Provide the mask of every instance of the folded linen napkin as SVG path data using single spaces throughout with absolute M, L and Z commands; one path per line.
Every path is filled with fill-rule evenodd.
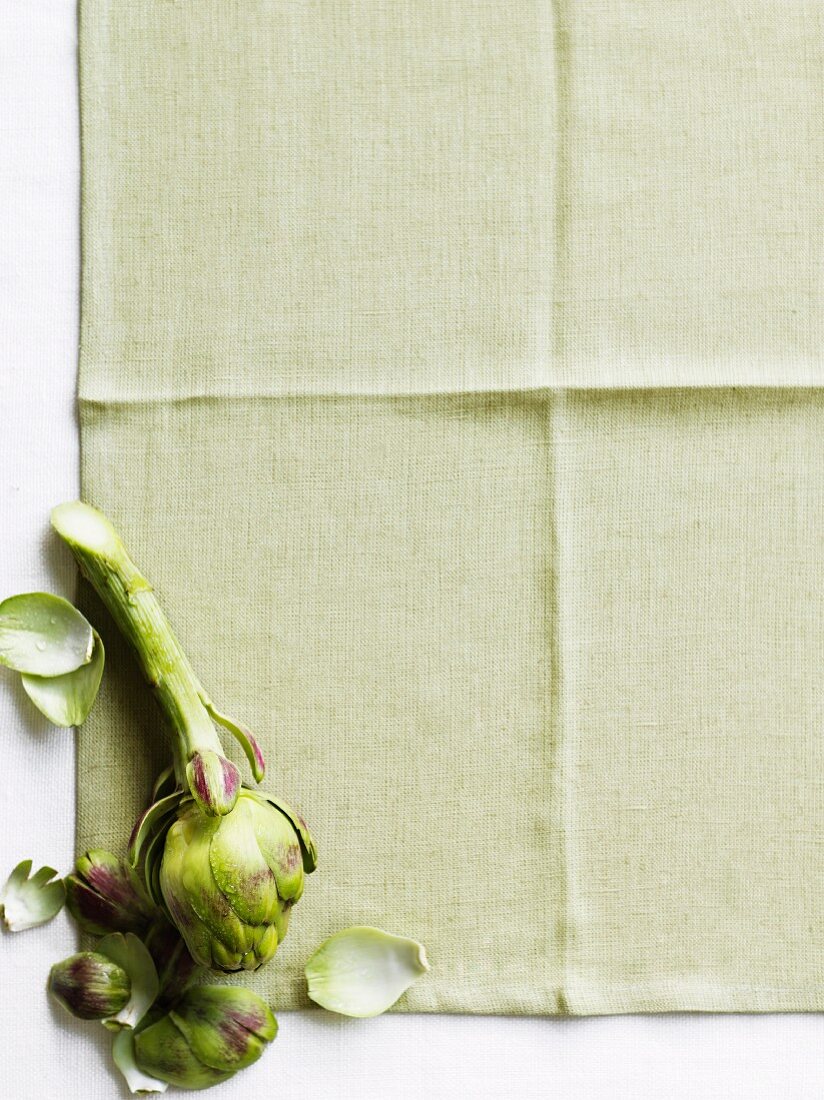
M 80 0 L 83 158 L 83 305 L 80 392 L 83 496 L 111 514 L 160 596 L 208 691 L 259 734 L 269 763 L 269 784 L 301 805 L 317 836 L 321 862 L 277 960 L 249 979 L 280 1008 L 306 1004 L 301 964 L 323 937 L 351 923 L 373 923 L 425 941 L 434 969 L 398 1006 L 409 1010 L 524 1013 L 810 1010 L 824 1008 L 824 594 L 824 397 L 822 359 L 824 24 L 815 0 L 641 2 L 441 0 L 197 0 Z M 99 607 L 93 611 L 111 652 L 103 695 L 79 739 L 78 846 L 120 843 L 164 761 L 161 723 Z

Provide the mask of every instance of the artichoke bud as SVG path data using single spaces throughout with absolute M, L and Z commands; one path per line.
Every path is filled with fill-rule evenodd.
M 254 970 L 271 958 L 286 933 L 291 908 L 303 892 L 305 873 L 315 868 L 315 850 L 303 819 L 283 804 L 244 787 L 232 812 L 222 817 L 209 817 L 192 801 L 183 804 L 167 832 L 159 874 L 159 885 L 164 904 L 197 963 L 224 971 Z
M 234 764 L 213 750 L 195 751 L 187 765 L 186 773 L 189 790 L 205 814 L 221 816 L 229 813 L 235 805 L 241 785 L 241 778 L 239 770 Z
M 65 878 L 66 900 L 69 911 L 79 926 L 85 931 L 95 935 L 103 935 L 115 931 L 142 933 L 153 914 L 147 899 L 143 896 L 133 870 L 111 853 L 104 850 L 91 850 L 77 860 L 74 872 Z
M 194 1089 L 205 1088 L 224 1080 L 256 1061 L 277 1033 L 277 1024 L 268 1006 L 251 990 L 227 986 L 195 987 L 185 993 L 170 1012 L 135 1035 L 135 1056 L 137 1064 L 144 1073 L 182 1088 Z
M 53 996 L 75 1017 L 86 1020 L 104 1020 L 117 1014 L 129 1001 L 131 994 L 131 982 L 125 970 L 104 955 L 93 952 L 83 952 L 71 956 L 54 965 L 50 972 L 48 987 Z

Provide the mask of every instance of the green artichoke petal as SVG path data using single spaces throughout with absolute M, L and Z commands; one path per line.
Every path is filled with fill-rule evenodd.
M 229 949 L 215 937 L 209 937 L 210 961 L 206 964 L 213 969 L 233 972 L 243 968 L 243 961 L 246 955 L 239 951 Z
M 47 593 L 34 592 L 13 596 L 0 603 L 0 664 L 22 673 L 46 677 L 55 677 L 70 673 L 91 660 L 94 644 L 94 634 L 91 626 L 81 613 L 63 598 Z
M 297 901 L 303 892 L 304 882 L 304 865 L 302 848 L 299 839 L 290 819 L 279 811 L 266 799 L 255 799 L 252 803 L 254 828 L 257 842 L 267 864 L 275 876 L 278 893 L 282 899 L 291 902 Z
M 327 1010 L 349 1016 L 363 1018 L 379 1015 L 392 1006 L 414 981 L 430 969 L 423 945 L 414 940 L 392 934 L 371 926 L 354 926 L 337 933 L 326 940 L 309 959 L 305 967 L 309 997 Z
M 247 1067 L 256 1061 L 277 1032 L 277 1023 L 271 1011 L 258 995 L 248 989 L 228 986 L 206 986 L 192 989 L 182 997 L 170 1015 L 198 1060 L 218 1071 L 234 1071 Z
M 112 1045 L 112 1057 L 115 1064 L 120 1071 L 131 1094 L 155 1094 L 164 1093 L 168 1087 L 168 1083 L 155 1078 L 140 1070 L 135 1061 L 134 1044 L 134 1031 L 130 1029 L 123 1029 L 115 1034 Z
M 103 673 L 105 658 L 104 645 L 97 632 L 93 630 L 94 646 L 90 662 L 60 676 L 39 676 L 23 673 L 20 679 L 24 689 L 34 704 L 53 725 L 66 728 L 83 725 L 96 700 Z
M 192 804 L 169 829 L 160 872 L 160 888 L 171 917 L 186 941 L 192 955 L 201 965 L 210 966 L 214 956 L 213 941 L 217 940 L 229 952 L 242 956 L 250 949 L 249 931 L 234 911 L 219 887 L 212 872 L 210 858 L 211 843 L 224 818 L 208 816 Z M 239 959 L 227 969 L 238 969 L 241 964 Z
M 281 907 L 274 922 L 264 930 L 255 950 L 259 966 L 273 957 L 288 928 L 288 915 L 289 909 Z
M 22 931 L 50 921 L 62 909 L 66 895 L 65 886 L 61 879 L 50 881 L 58 873 L 53 868 L 43 867 L 29 878 L 32 865 L 32 860 L 23 860 L 15 867 L 0 893 L 0 918 L 10 931 Z
M 233 1071 L 219 1071 L 201 1062 L 192 1051 L 187 1040 L 171 1018 L 167 1015 L 134 1036 L 134 1050 L 136 1063 L 143 1072 L 184 1089 L 203 1089 L 232 1077 Z
M 317 867 L 317 851 L 307 824 L 302 815 L 282 800 L 264 792 L 247 792 L 253 797 L 274 807 L 290 821 L 296 832 L 299 839 L 303 858 L 304 871 L 311 874 Z
M 183 937 L 194 959 L 199 963 L 207 967 L 211 965 L 211 937 L 208 927 L 202 922 L 185 890 L 183 880 L 183 870 L 189 857 L 188 844 L 185 837 L 185 821 L 181 820 L 174 823 L 167 832 L 159 876 L 160 891 L 171 918 Z M 208 864 L 208 840 L 206 870 L 211 879 L 211 874 Z
M 215 880 L 237 914 L 243 921 L 255 926 L 270 923 L 280 904 L 275 876 L 258 841 L 256 825 L 256 804 L 241 794 L 235 809 L 221 820 L 220 825 L 212 840 L 210 850 L 210 863 Z
M 152 801 L 155 802 L 175 792 L 176 788 L 176 778 L 173 764 L 169 765 L 159 774 L 155 781 L 152 792 Z
M 146 889 L 152 901 L 158 906 L 162 906 L 163 902 L 162 892 L 160 888 L 160 871 L 167 834 L 165 830 L 159 830 L 145 848 L 145 855 L 143 867 L 143 876 Z
M 159 981 L 153 958 L 142 940 L 132 933 L 111 933 L 98 941 L 98 951 L 124 970 L 130 982 L 130 996 L 127 1003 L 105 1021 L 106 1026 L 114 1030 L 124 1027 L 134 1028 L 144 1017 L 157 997 L 159 990 Z
M 184 796 L 184 792 L 176 791 L 153 803 L 140 817 L 133 828 L 128 847 L 128 857 L 132 866 L 137 866 L 146 843 L 155 834 L 156 830 L 162 829 L 177 811 Z
M 229 813 L 235 807 L 241 786 L 241 777 L 238 768 L 219 752 L 210 749 L 196 750 L 186 765 L 186 776 L 190 792 L 203 811 L 210 816 L 222 816 Z

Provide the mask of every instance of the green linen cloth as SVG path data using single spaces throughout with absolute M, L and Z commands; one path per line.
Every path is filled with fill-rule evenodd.
M 405 1010 L 575 1014 L 667 1010 L 759 1011 L 824 1009 L 824 394 L 821 343 L 824 25 L 814 0 L 634 2 L 379 0 L 80 0 L 83 155 L 83 304 L 80 392 L 83 496 L 109 513 L 157 590 L 207 690 L 260 735 L 270 768 L 265 785 L 301 805 L 317 837 L 321 861 L 275 961 L 249 979 L 280 1009 L 306 1004 L 301 964 L 323 937 L 352 923 L 374 923 L 425 941 L 434 969 L 400 1003 Z M 161 721 L 102 611 L 88 598 L 111 655 L 101 700 L 79 736 L 78 846 L 121 846 L 164 760 Z

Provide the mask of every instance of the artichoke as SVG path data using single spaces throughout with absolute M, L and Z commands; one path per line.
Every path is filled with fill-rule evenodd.
M 186 1089 L 206 1088 L 225 1080 L 257 1060 L 277 1032 L 277 1023 L 268 1006 L 251 990 L 225 986 L 195 987 L 185 993 L 167 1013 L 137 1032 L 134 1038 L 135 1059 L 140 1070 L 152 1077 Z
M 131 866 L 138 867 L 151 900 L 166 911 L 198 964 L 228 971 L 256 968 L 272 957 L 287 928 L 290 908 L 302 894 L 305 874 L 315 869 L 315 849 L 304 820 L 281 801 L 243 786 L 238 767 L 224 756 L 216 726 L 228 731 L 241 744 L 255 781 L 260 783 L 266 771 L 262 753 L 250 730 L 218 711 L 195 675 L 150 586 L 128 554 L 116 530 L 103 514 L 79 501 L 58 506 L 52 513 L 52 525 L 69 545 L 84 575 L 92 583 L 132 648 L 171 730 L 173 763 L 155 786 L 154 802 L 138 822 L 131 841 Z
M 125 969 L 103 954 L 92 952 L 82 952 L 71 956 L 54 965 L 50 972 L 48 987 L 53 996 L 75 1017 L 85 1020 L 102 1020 L 113 1017 L 123 1009 L 131 998 L 131 981 Z
M 134 870 L 107 850 L 91 850 L 77 860 L 74 872 L 68 875 L 65 880 L 67 906 L 73 918 L 83 930 L 95 935 L 103 935 L 109 932 L 132 932 L 141 935 L 153 917 L 152 911 L 138 884 Z
M 201 965 L 225 971 L 254 970 L 271 958 L 286 933 L 291 907 L 302 895 L 305 874 L 315 869 L 316 853 L 307 827 L 299 813 L 269 795 L 242 788 L 233 811 L 217 817 L 206 814 L 194 800 L 179 791 L 160 800 L 143 815 L 135 829 L 130 850 L 133 861 L 141 861 L 147 887 L 155 903 L 164 908 L 183 937 L 194 960 Z

